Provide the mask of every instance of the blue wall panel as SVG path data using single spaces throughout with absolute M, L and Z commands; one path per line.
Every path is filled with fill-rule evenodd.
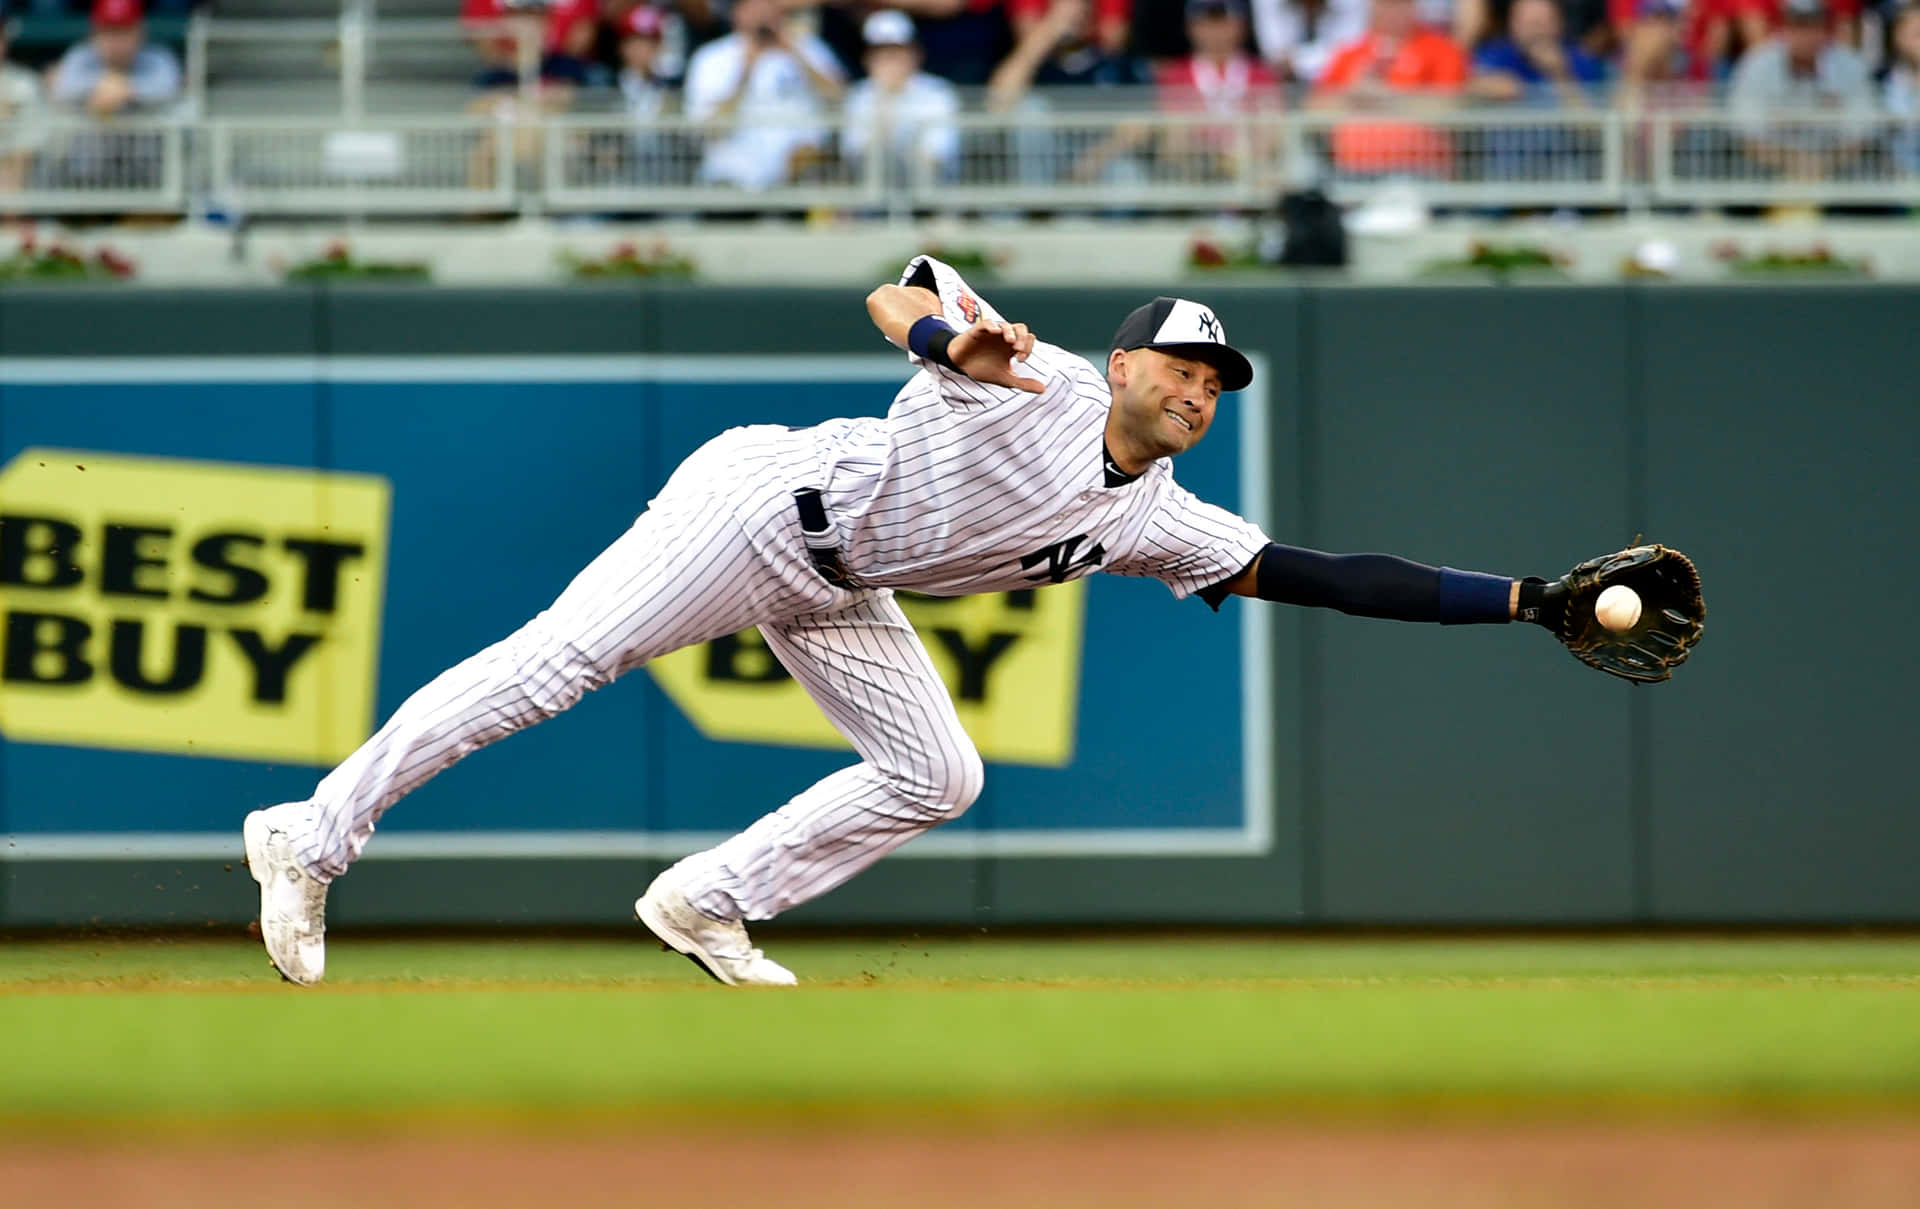
M 384 721 L 419 685 L 523 625 L 629 524 L 681 458 L 724 427 L 750 422 L 805 424 L 844 414 L 883 414 L 906 368 L 879 356 L 847 373 L 841 360 L 769 380 L 717 381 L 734 364 L 748 377 L 766 377 L 750 358 L 661 374 L 597 370 L 598 380 L 542 380 L 537 362 L 511 369 L 453 358 L 391 361 L 394 380 L 381 380 L 381 362 L 358 360 L 309 381 L 261 383 L 138 382 L 12 386 L 6 401 L 9 451 L 28 443 L 300 466 L 383 476 L 393 488 L 376 717 Z M 1214 617 L 1199 602 L 1178 602 L 1158 583 L 1096 578 L 1088 596 L 1073 762 L 1065 769 L 996 765 L 981 803 L 950 830 L 1242 828 L 1240 613 Z M 476 754 L 412 795 L 381 824 L 383 833 L 526 831 L 712 832 L 734 830 L 851 758 L 850 753 L 707 740 L 644 674 L 590 695 L 566 716 Z M 261 802 L 303 796 L 322 770 L 10 743 L 5 769 L 9 829 L 15 833 L 230 832 L 239 814 Z M 1231 506 L 1240 496 L 1237 404 L 1227 401 L 1213 439 L 1180 466 L 1183 483 Z M 191 379 L 191 369 L 174 362 L 169 377 Z

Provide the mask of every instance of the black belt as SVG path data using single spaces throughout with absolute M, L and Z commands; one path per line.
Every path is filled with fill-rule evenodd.
M 833 533 L 818 489 L 806 488 L 794 491 L 796 507 L 801 523 L 804 543 L 817 570 L 833 586 L 850 590 L 859 587 L 844 565 L 839 548 L 833 544 Z

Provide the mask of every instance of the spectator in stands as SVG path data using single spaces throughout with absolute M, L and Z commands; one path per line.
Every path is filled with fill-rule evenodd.
M 657 120 L 672 113 L 677 103 L 677 83 L 663 69 L 667 13 L 646 3 L 629 6 L 620 19 L 619 35 L 620 71 L 616 81 L 625 111 L 637 127 L 627 138 L 609 143 L 598 131 L 587 134 L 602 162 L 602 174 L 631 184 L 686 184 L 695 155 L 683 133 L 657 128 Z
M 103 121 L 120 118 L 161 116 L 177 105 L 182 96 L 182 71 L 171 50 L 145 42 L 144 12 L 140 0 L 94 0 L 89 38 L 68 49 L 53 70 L 49 92 L 56 107 Z M 152 188 L 162 177 L 165 159 L 165 136 L 154 130 L 120 129 L 91 132 L 66 138 L 49 170 L 63 187 Z
M 635 119 L 650 120 L 664 115 L 669 111 L 677 81 L 664 70 L 664 40 L 667 16 L 660 8 L 638 3 L 627 10 L 620 23 L 619 34 L 620 71 L 616 79 L 625 111 Z
M 1315 108 L 1360 114 L 1449 106 L 1467 81 L 1468 63 L 1464 50 L 1444 32 L 1421 26 L 1415 0 L 1373 0 L 1368 33 L 1338 50 L 1322 74 L 1309 103 Z M 1333 161 L 1340 173 L 1363 176 L 1409 175 L 1445 178 L 1452 174 L 1451 146 L 1445 132 L 1409 121 L 1355 121 L 1342 122 L 1332 133 Z
M 984 85 L 1012 46 L 1008 16 L 1001 0 L 894 0 L 890 5 L 915 18 L 928 72 L 962 86 Z
M 684 100 L 688 116 L 712 125 L 701 170 L 702 179 L 757 190 L 799 179 L 826 157 L 826 108 L 842 99 L 845 79 L 836 58 L 816 36 L 791 32 L 784 21 L 778 0 L 734 0 L 731 18 L 734 32 L 700 48 L 689 61 Z
M 1592 57 L 1603 60 L 1617 48 L 1607 0 L 1554 0 L 1563 32 Z M 1512 0 L 1459 0 L 1451 16 L 1454 39 L 1471 52 L 1476 51 L 1485 43 L 1502 37 L 1511 24 Z
M 1172 111 L 1204 111 L 1225 116 L 1278 107 L 1280 100 L 1278 81 L 1266 64 L 1247 50 L 1248 21 L 1244 0 L 1186 0 L 1186 31 L 1191 53 L 1161 68 L 1157 80 L 1162 108 Z
M 17 193 L 27 186 L 34 154 L 44 141 L 43 102 L 38 78 L 30 71 L 5 59 L 15 22 L 0 13 L 0 194 Z M 5 214 L 4 202 L 0 200 L 0 214 Z
M 182 79 L 181 65 L 169 49 L 145 43 L 144 14 L 140 0 L 95 0 L 92 8 L 90 37 L 67 51 L 54 70 L 51 89 L 54 103 L 99 118 L 162 112 L 181 99 Z
M 1920 175 L 1920 0 L 1910 0 L 1905 6 L 1897 10 L 1893 16 L 1889 32 L 1893 62 L 1885 80 L 1883 97 L 1886 111 L 1903 122 L 1895 134 L 1893 148 L 1896 163 L 1908 174 Z
M 1859 54 L 1832 39 L 1826 0 L 1785 0 L 1782 33 L 1750 51 L 1736 66 L 1730 85 L 1729 103 L 1742 148 L 1750 160 L 1791 180 L 1818 181 L 1842 173 L 1856 160 L 1876 128 L 1877 106 L 1868 69 Z M 1791 115 L 1818 111 L 1840 120 L 1795 124 Z
M 1684 0 L 1617 0 L 1611 22 L 1621 46 L 1619 104 L 1632 112 L 1680 91 L 1706 74 L 1686 48 Z
M 1484 43 L 1474 55 L 1475 73 L 1467 86 L 1470 96 L 1500 106 L 1583 109 L 1595 101 L 1605 77 L 1605 66 L 1565 35 L 1557 0 L 1511 0 L 1506 36 Z M 1591 179 L 1600 164 L 1598 132 L 1587 126 L 1543 124 L 1539 126 L 1500 126 L 1462 134 L 1464 149 L 1478 148 L 1483 154 L 1479 173 L 1488 180 Z
M 482 93 L 468 105 L 468 113 L 501 121 L 530 121 L 565 112 L 571 107 L 578 89 L 589 83 L 588 64 L 595 23 L 595 0 L 462 0 L 461 18 L 484 65 L 473 81 Z M 477 137 L 469 163 L 469 179 L 476 189 L 486 188 L 499 170 L 498 134 L 488 130 Z M 517 125 L 511 135 L 514 162 L 522 173 L 536 171 L 541 151 L 540 130 L 533 124 Z
M 1159 107 L 1163 112 L 1181 114 L 1205 113 L 1229 119 L 1281 109 L 1282 99 L 1278 79 L 1262 60 L 1247 50 L 1248 23 L 1244 0 L 1187 0 L 1186 34 L 1193 53 L 1162 68 L 1158 77 Z M 1177 126 L 1168 128 L 1160 159 L 1182 165 L 1182 179 L 1228 179 L 1238 174 L 1242 144 L 1237 126 Z M 1254 154 L 1262 159 L 1272 153 L 1272 141 L 1265 130 L 1256 134 Z
M 1153 82 L 1145 64 L 1129 55 L 1112 53 L 1097 43 L 1095 31 L 1096 12 L 1089 0 L 1053 0 L 1043 19 L 1029 27 L 987 82 L 987 107 L 994 113 L 1046 112 L 1053 104 L 1034 88 L 1122 89 Z M 1149 127 L 1134 121 L 1102 133 L 1051 127 L 1014 130 L 1006 158 L 1018 183 L 1037 186 L 1096 179 L 1119 185 L 1141 179 L 1144 169 L 1134 153 L 1149 142 Z
M 957 91 L 951 83 L 922 71 L 923 58 L 912 19 L 897 9 L 872 13 L 862 25 L 866 78 L 851 86 L 845 103 L 841 150 L 856 176 L 864 170 L 872 147 L 885 147 L 887 159 L 886 179 L 893 182 L 908 180 L 914 163 L 928 164 L 935 179 L 950 179 L 958 168 L 959 134 L 951 119 L 960 109 Z
M 1285 80 L 1309 86 L 1317 80 L 1336 49 L 1365 35 L 1369 9 L 1368 0 L 1252 0 L 1253 26 L 1261 57 Z
M 1782 24 L 1781 0 L 1607 0 L 1609 21 L 1620 47 L 1623 99 L 1640 100 L 1652 89 L 1677 97 L 1702 98 L 1713 86 L 1726 82 L 1734 66 L 1744 53 L 1770 39 Z M 1849 33 L 1848 40 L 1856 43 L 1861 0 L 1829 0 L 1828 11 Z
M 1512 0 L 1506 35 L 1483 44 L 1474 54 L 1474 75 L 1467 88 L 1470 95 L 1484 101 L 1556 105 L 1572 108 L 1586 107 L 1605 77 L 1605 66 L 1565 35 L 1560 10 L 1554 0 Z
M 1052 0 L 1043 18 L 1029 25 L 1009 56 L 995 70 L 988 82 L 988 106 L 1000 113 L 1019 107 L 1032 97 L 1032 88 L 1065 85 L 1121 86 L 1150 84 L 1152 78 L 1143 64 L 1129 55 L 1110 50 L 1097 41 L 1095 9 L 1088 0 Z
M 1124 55 L 1129 49 L 1133 0 L 1093 0 L 1092 43 L 1109 55 Z M 1030 29 L 1044 20 L 1050 5 L 1050 0 L 1006 0 L 1008 20 L 1016 43 Z
M 705 36 L 696 31 L 685 9 L 695 5 L 656 3 L 652 0 L 602 0 L 600 21 L 593 42 L 593 61 L 616 77 L 625 67 L 623 44 L 626 38 L 630 14 L 637 8 L 651 7 L 660 17 L 660 45 L 649 70 L 654 76 L 677 81 L 684 76 L 687 58 L 694 46 L 724 34 L 724 28 Z M 704 0 L 697 0 L 702 20 L 710 19 L 711 10 Z
M 462 0 L 461 19 L 468 27 L 469 38 L 484 62 L 473 83 L 483 91 L 513 91 L 520 87 L 524 54 L 528 68 L 537 66 L 543 104 L 550 112 L 565 109 L 573 90 L 588 84 L 597 19 L 595 0 Z
M 1786 21 L 1782 0 L 1716 0 L 1726 19 L 1728 42 L 1726 59 L 1736 62 L 1746 52 L 1775 35 Z M 1860 41 L 1861 0 L 1827 0 L 1827 9 L 1830 28 L 1838 40 L 1857 49 Z

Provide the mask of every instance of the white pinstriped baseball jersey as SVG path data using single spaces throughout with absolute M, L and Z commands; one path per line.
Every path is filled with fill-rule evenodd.
M 1107 487 L 1104 435 L 1111 395 L 1103 370 L 1063 348 L 1039 340 L 1020 372 L 1046 383 L 1042 394 L 983 384 L 909 354 L 921 371 L 898 392 L 885 418 L 839 419 L 783 436 L 767 431 L 764 471 L 769 488 L 742 511 L 750 527 L 777 526 L 792 504 L 781 493 L 799 486 L 820 489 L 846 569 L 862 584 L 954 596 L 1036 587 L 1101 572 L 1162 579 L 1179 598 L 1232 577 L 1249 563 L 1270 540 L 1254 523 L 1199 499 L 1173 481 L 1171 459 L 1159 459 L 1133 482 Z M 948 320 L 963 329 L 979 317 L 1001 318 L 952 268 L 923 255 L 910 263 L 900 281 L 933 284 Z
M 639 519 L 531 622 L 419 688 L 367 742 L 320 782 L 311 798 L 270 811 L 306 870 L 322 882 L 347 871 L 389 806 L 468 754 L 569 708 L 585 693 L 664 653 L 758 625 L 772 650 L 852 744 L 861 761 L 816 783 L 726 842 L 685 859 L 668 872 L 695 907 L 716 919 L 765 919 L 829 890 L 923 831 L 964 811 L 980 792 L 984 770 L 928 654 L 891 594 L 894 587 L 947 596 L 1030 588 L 1102 571 L 1163 579 L 1180 598 L 1233 577 L 1268 543 L 1259 527 L 1178 487 L 1164 458 L 1133 479 L 1108 477 L 1103 436 L 1112 397 L 1100 369 L 1055 345 L 1038 343 L 1022 372 L 1045 382 L 1042 394 L 984 385 L 924 362 L 883 417 L 832 421 L 802 430 L 761 425 L 727 430 L 688 456 Z M 818 489 L 848 583 L 829 583 L 810 554 L 794 492 Z M 993 313 L 948 266 L 920 257 L 902 280 L 932 281 L 956 326 Z
M 794 487 L 820 488 L 844 564 L 862 585 L 953 596 L 1045 586 L 1099 571 L 1162 579 L 1179 598 L 1231 577 L 1246 566 L 1269 540 L 1255 524 L 1197 498 L 1174 481 L 1169 459 L 1156 460 L 1137 480 L 1107 487 L 1103 436 L 1111 395 L 1103 377 L 1085 358 L 1039 342 L 1021 371 L 1047 383 L 1042 394 L 983 385 L 942 367 L 926 367 L 899 391 L 886 417 L 835 421 L 796 431 L 760 429 L 765 484 L 741 509 L 750 527 L 781 524 Z

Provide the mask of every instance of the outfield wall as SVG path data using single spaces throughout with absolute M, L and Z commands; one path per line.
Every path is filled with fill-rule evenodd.
M 1182 482 L 1262 520 L 1277 539 L 1333 549 L 1383 549 L 1457 566 L 1546 573 L 1642 532 L 1695 553 L 1708 583 L 1709 636 L 1676 683 L 1639 690 L 1582 669 L 1538 632 L 1400 626 L 1231 601 L 1219 617 L 1152 584 L 1115 578 L 972 601 L 909 604 L 989 761 L 988 790 L 970 814 L 793 917 L 837 923 L 1920 921 L 1920 821 L 1899 738 L 1917 656 L 1895 639 L 1917 580 L 1907 549 L 1920 509 L 1911 333 L 1920 330 L 1920 289 L 1276 288 L 1197 286 L 1262 365 L 1258 388 L 1227 404 L 1209 442 L 1180 462 Z M 523 622 L 626 525 L 683 454 L 721 427 L 880 412 L 907 368 L 873 333 L 854 291 L 669 288 L 494 292 L 352 289 L 182 293 L 60 290 L 0 292 L 0 575 L 8 622 L 0 691 L 0 923 L 238 921 L 253 909 L 237 850 L 237 818 L 255 803 L 296 796 L 421 682 Z M 335 922 L 613 922 L 658 865 L 735 827 L 848 758 L 763 650 L 747 639 L 689 652 L 594 695 L 564 718 L 477 755 L 401 805 L 330 907 Z M 1005 288 L 993 301 L 1058 343 L 1097 352 L 1133 294 Z

